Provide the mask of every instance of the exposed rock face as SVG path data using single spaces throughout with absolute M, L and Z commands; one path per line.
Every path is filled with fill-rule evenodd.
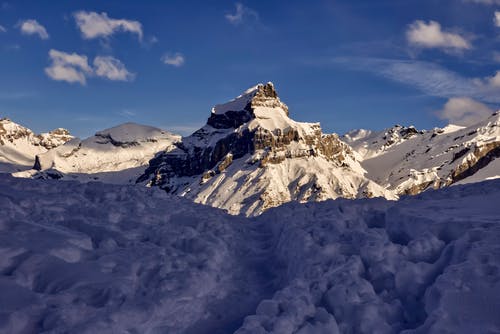
M 46 134 L 37 135 L 38 138 L 40 138 L 40 145 L 45 147 L 48 150 L 62 145 L 72 139 L 73 137 L 68 130 L 61 128 L 53 130 Z
M 322 200 L 341 196 L 349 198 L 385 195 L 379 186 L 363 178 L 363 170 L 356 161 L 349 146 L 340 140 L 337 135 L 323 135 L 319 123 L 298 123 L 289 118 L 288 108 L 279 98 L 272 83 L 267 83 L 250 89 L 230 102 L 214 107 L 206 125 L 177 144 L 177 148 L 169 152 L 161 152 L 152 159 L 145 173 L 137 180 L 152 186 L 158 186 L 169 192 L 193 198 L 199 202 L 227 209 L 233 213 L 257 214 L 269 207 L 276 206 L 291 200 Z M 240 198 L 238 203 L 232 200 L 223 192 L 236 192 L 234 198 Z M 335 173 L 347 175 L 340 186 Z M 273 179 L 272 173 L 283 174 Z M 289 172 L 284 171 L 285 166 L 293 170 Z M 316 174 L 325 174 L 324 180 Z M 280 185 L 271 185 L 277 181 Z M 369 189 L 361 190 L 366 185 Z

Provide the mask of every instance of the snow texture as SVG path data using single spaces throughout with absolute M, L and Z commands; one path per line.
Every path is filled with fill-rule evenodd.
M 500 180 L 453 187 L 404 198 L 396 202 L 379 199 L 325 201 L 320 203 L 289 203 L 251 219 L 228 215 L 220 210 L 192 203 L 185 199 L 171 196 L 158 189 L 133 186 L 21 179 L 0 174 L 0 333 L 9 333 L 363 333 L 500 333 L 500 244 Z

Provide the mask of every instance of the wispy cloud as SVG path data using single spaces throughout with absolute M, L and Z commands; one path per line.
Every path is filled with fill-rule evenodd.
M 79 83 L 85 86 L 86 82 L 86 76 L 92 74 L 93 71 L 89 65 L 87 56 L 81 55 L 74 53 L 70 54 L 52 49 L 49 52 L 49 56 L 51 60 L 51 65 L 45 69 L 45 73 L 52 79 L 58 81 L 63 81 L 71 83 Z
M 482 4 L 489 5 L 500 5 L 500 0 L 463 0 L 466 2 Z
M 29 99 L 37 96 L 38 94 L 34 92 L 4 92 L 0 93 L 0 100 L 18 100 Z
M 496 51 L 493 51 L 491 56 L 493 61 L 497 63 L 500 63 L 500 52 Z
M 467 126 L 472 125 L 484 119 L 494 112 L 491 108 L 484 104 L 467 97 L 455 97 L 448 100 L 442 109 L 436 112 L 436 114 L 439 118 L 447 120 L 452 124 Z
M 430 96 L 434 96 L 447 98 L 468 96 L 477 100 L 490 103 L 500 103 L 500 89 L 487 84 L 484 79 L 470 78 L 464 77 L 437 64 L 421 61 L 371 58 L 339 58 L 333 58 L 333 63 L 339 65 L 356 70 L 369 72 L 406 85 L 412 86 Z
M 38 35 L 41 39 L 45 40 L 49 38 L 49 35 L 45 27 L 39 23 L 38 22 L 38 21 L 33 19 L 30 19 L 21 21 L 17 24 L 22 34 L 27 35 Z
M 137 35 L 140 41 L 143 36 L 142 24 L 138 21 L 122 19 L 115 19 L 108 17 L 107 13 L 102 13 L 79 11 L 74 14 L 77 26 L 79 28 L 84 39 L 107 38 L 117 32 L 129 32 Z
M 166 53 L 161 57 L 161 61 L 165 64 L 170 65 L 175 67 L 179 67 L 185 64 L 185 58 L 183 54 L 179 53 Z
M 192 123 L 194 124 L 181 124 L 165 126 L 160 127 L 169 131 L 173 133 L 179 134 L 183 136 L 187 136 L 191 134 L 202 127 L 204 125 L 202 124 L 196 124 Z
M 235 6 L 235 12 L 233 13 L 227 13 L 225 16 L 226 20 L 230 23 L 236 25 L 242 24 L 245 20 L 249 19 L 258 20 L 259 18 L 257 11 L 245 6 L 241 3 L 236 3 Z
M 0 33 L 5 33 L 7 30 L 4 26 L 0 25 Z
M 479 85 L 483 85 L 481 86 L 491 89 L 499 88 L 498 89 L 500 93 L 500 71 L 497 71 L 495 75 L 488 77 L 487 77 L 484 79 L 476 79 L 476 81 L 475 82 Z
M 471 49 L 472 47 L 469 41 L 464 37 L 456 33 L 448 32 L 444 31 L 439 23 L 434 21 L 425 22 L 420 20 L 418 20 L 410 25 L 406 33 L 407 39 L 410 44 L 422 48 L 432 48 L 447 49 L 462 50 Z
M 18 44 L 7 44 L 9 45 L 4 45 L 3 48 L 4 50 L 11 51 L 16 51 L 21 49 L 20 45 Z
M 500 28 L 500 11 L 496 11 L 494 15 L 494 22 L 495 26 Z
M 124 109 L 119 111 L 118 110 L 117 114 L 122 117 L 129 118 L 135 117 L 138 114 L 134 111 L 129 109 Z
M 134 79 L 135 75 L 129 72 L 121 61 L 113 57 L 109 56 L 97 56 L 94 60 L 93 64 L 95 69 L 94 71 L 97 76 L 103 77 L 113 81 L 131 81 Z

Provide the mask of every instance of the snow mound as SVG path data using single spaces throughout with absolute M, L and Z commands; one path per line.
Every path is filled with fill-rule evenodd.
M 117 145 L 152 141 L 156 141 L 162 138 L 168 138 L 172 137 L 172 134 L 166 131 L 150 126 L 142 125 L 134 123 L 128 122 L 111 128 L 96 132 L 95 136 L 109 139 L 112 143 L 116 143 Z
M 226 215 L 220 210 L 202 206 L 153 188 L 86 183 L 18 179 L 0 175 L 0 332 L 11 333 L 47 332 L 110 333 L 233 333 L 494 333 L 500 331 L 499 307 L 500 283 L 500 212 L 500 180 L 447 188 L 392 202 L 381 199 L 341 200 L 302 204 L 290 203 L 252 219 Z

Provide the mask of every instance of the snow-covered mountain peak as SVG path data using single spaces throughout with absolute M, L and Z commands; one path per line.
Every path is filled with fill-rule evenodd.
M 0 118 L 0 172 L 12 172 L 26 169 L 26 167 L 32 166 L 35 160 L 35 156 L 58 146 L 62 145 L 73 138 L 68 130 L 60 128 L 54 130 L 47 133 L 36 134 L 31 130 L 23 126 L 18 124 L 7 118 Z
M 378 132 L 373 132 L 360 130 L 351 132 L 343 136 L 344 140 L 353 147 L 362 163 L 363 168 L 368 171 L 367 176 L 371 179 L 398 194 L 416 194 L 429 188 L 439 188 L 459 183 L 477 182 L 482 180 L 500 177 L 500 113 L 496 112 L 478 123 L 466 127 L 454 125 L 449 125 L 444 128 L 436 128 L 430 131 L 418 131 L 412 127 L 405 127 L 397 126 Z
M 289 117 L 288 107 L 280 100 L 273 84 L 258 84 L 235 99 L 214 107 L 206 125 L 181 141 L 173 151 L 160 153 L 150 161 L 150 166 L 138 181 L 153 186 L 159 186 L 169 192 L 191 197 L 196 201 L 226 209 L 233 213 L 257 214 L 268 208 L 293 200 L 306 201 L 315 201 L 339 197 L 363 197 L 384 196 L 395 198 L 391 194 L 362 176 L 365 172 L 357 161 L 350 147 L 338 139 L 338 135 L 324 135 L 319 124 L 298 122 Z
M 426 131 L 417 130 L 414 126 L 408 126 L 408 127 L 397 124 L 392 127 L 381 131 L 374 131 L 363 129 L 353 130 L 343 135 L 342 139 L 351 146 L 352 146 L 361 159 L 367 159 L 380 154 L 386 151 L 391 147 L 402 143 L 411 138 L 423 135 Z M 442 132 L 441 128 L 437 130 Z
M 256 119 L 262 121 L 262 125 L 257 121 L 250 125 L 254 128 L 260 125 L 264 126 L 269 130 L 273 130 L 273 127 L 283 129 L 289 126 L 288 117 L 288 107 L 280 100 L 273 84 L 269 82 L 266 84 L 259 84 L 249 89 L 234 99 L 224 104 L 219 104 L 212 108 L 212 112 L 207 122 L 208 125 L 215 129 L 235 129 Z
M 126 123 L 114 127 L 99 131 L 95 135 L 83 140 L 76 138 L 58 147 L 36 156 L 35 162 L 32 171 L 17 173 L 15 176 L 41 178 L 68 178 L 82 181 L 99 180 L 111 183 L 134 183 L 138 176 L 143 173 L 149 161 L 157 152 L 170 150 L 174 147 L 174 143 L 180 140 L 180 136 L 171 133 L 154 127 L 132 123 Z
M 161 129 L 150 126 L 142 125 L 130 122 L 96 132 L 95 137 L 99 138 L 98 142 L 103 144 L 110 143 L 116 146 L 138 145 L 141 142 L 155 142 L 162 139 L 171 139 L 176 136 L 168 132 Z

